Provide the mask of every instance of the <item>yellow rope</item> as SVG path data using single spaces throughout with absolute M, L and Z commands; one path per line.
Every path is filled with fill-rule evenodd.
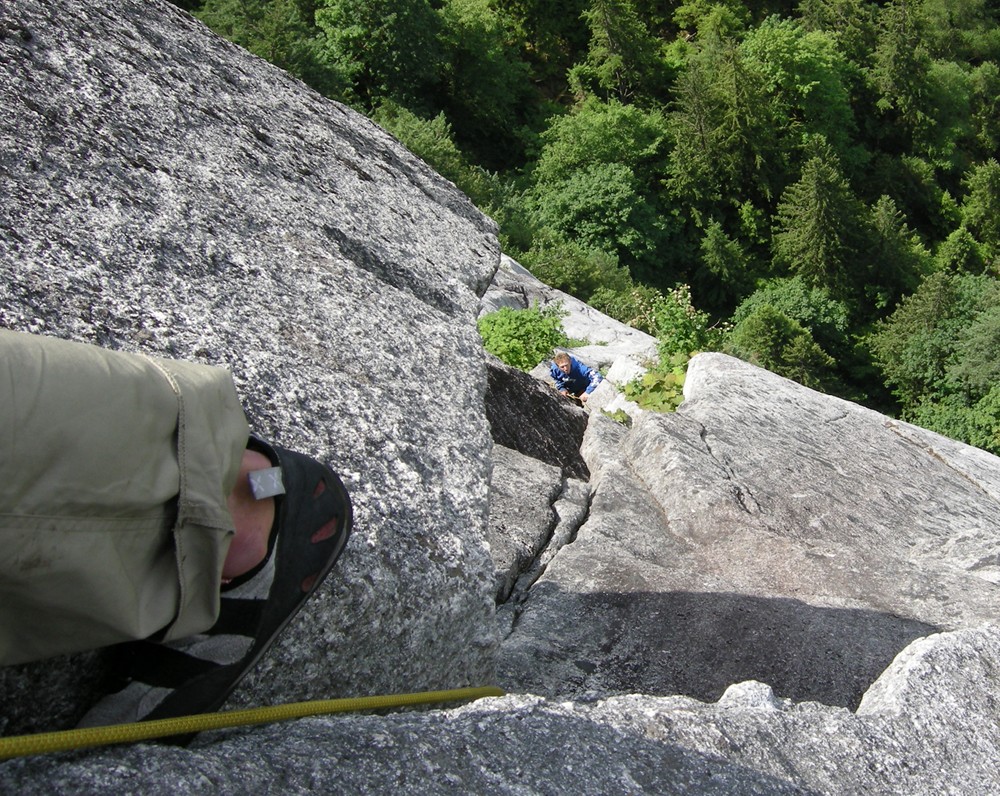
M 225 712 L 185 716 L 149 721 L 0 738 L 0 760 L 18 757 L 123 743 L 143 741 L 173 735 L 282 721 L 316 715 L 382 709 L 461 700 L 472 700 L 490 696 L 504 696 L 504 691 L 494 685 L 459 689 L 392 695 L 308 701 Z

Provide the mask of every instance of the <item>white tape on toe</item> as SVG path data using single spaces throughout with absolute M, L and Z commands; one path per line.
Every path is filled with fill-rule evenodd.
M 286 490 L 283 484 L 280 466 L 265 469 L 250 472 L 248 476 L 251 490 L 256 500 L 260 500 L 284 494 Z

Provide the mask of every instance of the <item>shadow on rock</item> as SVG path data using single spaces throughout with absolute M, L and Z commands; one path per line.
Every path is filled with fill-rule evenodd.
M 540 461 L 561 468 L 565 476 L 585 480 L 589 479 L 589 470 L 580 451 L 588 419 L 588 414 L 530 375 L 506 365 L 493 356 L 487 356 L 487 390 L 485 403 L 486 415 L 494 442 Z
M 910 641 L 937 631 L 933 625 L 870 610 L 818 607 L 789 598 L 765 598 L 725 593 L 649 592 L 568 594 L 552 583 L 536 584 L 528 605 L 501 651 L 500 684 L 510 690 L 564 697 L 592 694 L 640 693 L 652 695 L 686 695 L 709 703 L 718 700 L 729 685 L 751 679 L 769 684 L 777 696 L 856 709 L 866 690 Z

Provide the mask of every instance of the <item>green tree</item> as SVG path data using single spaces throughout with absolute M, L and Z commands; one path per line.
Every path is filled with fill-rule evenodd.
M 996 159 L 992 158 L 985 163 L 973 167 L 964 180 L 968 193 L 962 204 L 962 214 L 963 222 L 974 235 L 979 243 L 982 254 L 991 267 L 997 267 L 1000 256 L 1000 164 Z
M 982 398 L 971 405 L 959 395 L 951 395 L 939 400 L 927 400 L 909 413 L 908 418 L 913 423 L 936 432 L 981 448 L 992 453 L 1000 455 L 1000 384 Z
M 590 33 L 582 16 L 588 0 L 495 0 L 494 6 L 512 21 L 516 38 L 522 51 L 522 60 L 529 65 L 533 81 L 545 101 L 560 100 L 566 89 L 566 75 L 569 68 L 585 56 Z
M 822 350 L 805 327 L 770 305 L 764 303 L 735 325 L 724 348 L 726 352 L 809 387 L 822 390 L 828 389 L 835 381 L 833 370 L 835 362 L 831 356 Z
M 847 156 L 859 161 L 861 155 L 853 154 L 851 140 L 856 129 L 848 88 L 848 67 L 838 49 L 836 38 L 825 31 L 808 31 L 797 21 L 771 16 L 748 33 L 740 47 L 741 53 L 750 65 L 750 72 L 762 79 L 764 92 L 773 102 L 774 133 L 781 138 L 781 149 L 792 150 L 800 147 L 804 136 L 822 136 L 843 161 Z
M 542 135 L 543 146 L 532 174 L 535 186 L 541 191 L 566 179 L 581 168 L 597 164 L 622 164 L 639 178 L 644 190 L 655 189 L 664 169 L 668 150 L 667 123 L 663 114 L 656 110 L 645 110 L 613 100 L 606 102 L 589 100 L 569 113 L 555 117 Z
M 514 31 L 515 23 L 489 0 L 445 0 L 440 9 L 443 64 L 440 106 L 454 126 L 456 139 L 474 155 L 478 164 L 491 169 L 498 169 L 520 161 L 524 157 L 525 147 L 524 125 L 529 123 L 536 112 L 531 109 L 534 93 L 528 65 L 519 58 Z
M 897 207 L 928 242 L 945 238 L 961 220 L 958 207 L 949 191 L 944 189 L 939 179 L 941 172 L 924 158 L 910 155 L 899 156 L 877 153 L 869 169 L 854 181 L 859 193 L 873 202 L 883 194 L 890 195 Z
M 662 96 L 668 80 L 666 65 L 660 55 L 660 43 L 649 31 L 639 16 L 631 0 L 591 0 L 583 15 L 591 31 L 590 47 L 585 61 L 573 67 L 569 73 L 569 85 L 581 99 L 588 95 L 595 95 L 603 99 L 615 99 L 623 103 L 644 102 Z
M 659 184 L 665 155 L 665 121 L 662 114 L 613 101 L 605 103 L 591 99 L 567 115 L 556 118 L 542 136 L 544 146 L 532 176 L 533 180 L 527 203 L 536 227 L 549 229 L 561 238 L 572 239 L 589 249 L 598 249 L 616 257 L 634 276 L 662 282 L 672 276 L 672 266 L 684 255 L 670 245 L 672 232 L 671 217 L 660 202 Z
M 872 314 L 879 314 L 887 308 L 893 308 L 903 296 L 914 291 L 924 276 L 930 272 L 932 264 L 931 255 L 914 231 L 907 225 L 904 217 L 890 197 L 882 196 L 871 210 L 867 231 L 868 244 L 864 249 L 864 256 L 868 264 L 868 275 L 863 287 L 865 298 Z
M 916 129 L 927 122 L 927 106 L 925 96 L 928 89 L 931 60 L 925 37 L 926 22 L 920 12 L 920 4 L 911 0 L 891 0 L 878 13 L 878 42 L 874 53 L 873 66 L 870 73 L 872 83 L 879 93 L 878 106 L 886 118 L 885 132 L 905 132 L 911 136 Z M 897 139 L 891 144 L 901 149 L 908 148 L 910 138 Z
M 750 296 L 742 302 L 733 314 L 731 321 L 736 327 L 763 306 L 769 306 L 804 327 L 823 350 L 840 359 L 848 354 L 850 347 L 850 315 L 846 304 L 832 297 L 829 290 L 824 287 L 810 287 L 800 276 L 767 280 Z
M 802 277 L 808 286 L 829 288 L 834 296 L 843 297 L 849 293 L 851 285 L 851 266 L 854 261 L 863 209 L 840 172 L 836 157 L 828 153 L 812 157 L 804 166 L 799 181 L 789 186 L 783 195 L 776 214 L 773 247 L 776 261 Z
M 767 82 L 758 62 L 745 56 L 735 38 L 710 38 L 696 49 L 675 85 L 676 102 L 670 117 L 670 133 L 675 145 L 670 159 L 669 190 L 687 209 L 698 226 L 711 216 L 720 217 L 718 202 L 727 197 L 730 208 L 737 203 L 731 199 L 751 200 L 756 206 L 770 206 L 785 183 L 786 152 L 781 143 L 782 116 L 775 95 L 767 93 Z
M 444 55 L 439 44 L 440 19 L 427 0 L 318 0 L 315 16 L 316 24 L 323 33 L 321 56 L 326 63 L 347 81 L 349 98 L 364 109 L 372 109 L 385 100 L 392 100 L 416 112 L 432 110 L 433 103 L 428 101 L 439 87 Z
M 937 270 L 956 273 L 980 274 L 984 270 L 985 262 L 978 243 L 968 229 L 963 225 L 950 234 L 946 240 L 942 242 L 935 254 L 934 266 Z
M 589 301 L 596 291 L 601 290 L 617 293 L 626 292 L 632 288 L 633 282 L 626 268 L 620 266 L 616 257 L 601 250 L 588 248 L 573 240 L 568 240 L 548 230 L 536 236 L 531 248 L 521 256 L 520 261 L 537 278 L 549 285 L 585 301 Z
M 750 23 L 750 13 L 745 3 L 738 0 L 683 0 L 677 7 L 673 16 L 675 23 L 684 30 L 697 34 L 700 39 L 709 36 L 730 36 L 743 31 Z
M 1000 30 L 997 23 L 1000 10 L 992 0 L 923 0 L 922 9 L 927 21 L 926 35 L 928 47 L 934 57 L 951 60 L 977 62 L 1000 57 Z
M 371 118 L 395 136 L 416 155 L 430 165 L 440 174 L 453 182 L 480 206 L 487 206 L 493 198 L 493 183 L 489 176 L 481 169 L 471 164 L 455 142 L 452 127 L 442 112 L 431 119 L 424 119 L 411 111 L 391 101 L 385 101 L 371 113 Z
M 713 219 L 706 226 L 700 249 L 700 263 L 694 274 L 693 287 L 701 305 L 712 308 L 721 314 L 723 310 L 730 311 L 738 300 L 744 296 L 751 283 L 749 258 L 740 243 L 727 235 L 720 223 Z
M 839 51 L 846 59 L 859 67 L 867 67 L 876 45 L 877 35 L 876 18 L 878 7 L 875 3 L 864 0 L 801 0 L 798 6 L 798 17 L 806 30 L 828 32 L 836 37 Z
M 878 325 L 868 341 L 874 360 L 884 374 L 887 383 L 900 402 L 905 417 L 926 401 L 939 401 L 955 390 L 946 373 L 967 328 L 971 326 L 982 312 L 996 306 L 1000 297 L 1000 283 L 990 277 L 937 272 L 925 279 L 915 293 L 904 299 L 890 317 Z
M 957 341 L 954 353 L 946 368 L 946 374 L 949 381 L 961 387 L 968 396 L 977 399 L 985 394 L 995 385 L 1000 384 L 1000 307 L 993 306 L 984 310 L 961 332 Z
M 347 81 L 337 70 L 322 63 L 317 42 L 317 31 L 311 20 L 314 10 L 312 0 L 207 0 L 197 14 L 201 20 L 219 34 L 289 72 L 329 96 L 343 97 L 347 88 Z
M 652 270 L 658 261 L 657 252 L 666 242 L 669 231 L 657 211 L 642 195 L 639 183 L 634 174 L 626 165 L 614 163 L 599 163 L 584 167 L 556 185 L 550 185 L 537 199 L 535 218 L 537 225 L 551 229 L 564 238 L 576 240 L 586 248 L 603 251 L 640 269 Z
M 975 138 L 976 152 L 982 159 L 1000 150 L 1000 67 L 991 60 L 977 66 L 970 74 L 971 101 L 970 120 Z

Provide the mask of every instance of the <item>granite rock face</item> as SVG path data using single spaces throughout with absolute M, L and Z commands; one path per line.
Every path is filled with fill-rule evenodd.
M 812 702 L 795 703 L 776 697 L 768 685 L 749 681 L 730 687 L 715 705 L 685 697 L 630 695 L 570 702 L 523 694 L 484 700 L 458 709 L 387 716 L 317 718 L 238 732 L 205 734 L 189 750 L 147 745 L 59 758 L 15 761 L 0 766 L 0 785 L 21 795 L 131 793 L 168 796 L 179 793 L 406 793 L 687 794 L 730 796 L 734 794 L 903 794 L 921 796 L 994 793 L 1000 780 L 1000 724 L 994 686 L 1000 676 L 1000 630 L 993 627 L 934 635 L 914 644 L 887 669 L 857 713 Z
M 499 683 L 510 695 L 447 710 L 322 718 L 200 735 L 189 747 L 137 745 L 0 763 L 0 793 L 368 793 L 982 794 L 1000 790 L 1000 628 L 996 625 L 1000 567 L 1000 460 L 716 354 L 692 362 L 680 412 L 660 417 L 629 406 L 630 426 L 618 425 L 599 410 L 617 399 L 609 378 L 584 412 L 538 381 L 483 355 L 474 320 L 491 302 L 563 299 L 500 259 L 493 226 L 463 196 L 371 123 L 213 35 L 185 14 L 159 1 L 23 0 L 0 8 L 0 326 L 230 367 L 256 429 L 280 444 L 322 456 L 344 475 L 356 503 L 356 532 L 333 575 L 227 706 Z M 97 652 L 0 670 L 0 734 L 69 727 L 100 691 L 105 655 Z M 610 356 L 610 372 L 631 372 L 654 348 L 583 306 L 571 307 L 566 330 Z
M 589 478 L 589 470 L 580 450 L 586 429 L 588 414 L 570 400 L 556 393 L 551 382 L 547 385 L 541 383 L 539 379 L 506 365 L 494 356 L 488 355 L 486 371 L 487 382 L 486 405 L 485 409 L 494 442 L 561 469 L 567 476 L 584 479 Z
M 563 488 L 563 479 L 560 469 L 496 444 L 493 450 L 494 467 L 491 482 L 491 509 L 488 536 L 492 557 L 496 568 L 497 602 L 504 602 L 510 597 L 517 579 L 537 557 L 547 544 L 557 523 L 554 505 Z
M 483 410 L 483 352 L 474 326 L 480 297 L 498 265 L 495 228 L 453 187 L 365 118 L 312 92 L 286 74 L 215 36 L 194 19 L 164 2 L 24 1 L 0 6 L 0 308 L 0 326 L 221 365 L 231 369 L 255 431 L 278 444 L 322 457 L 343 475 L 356 504 L 354 535 L 334 575 L 231 701 L 231 705 L 482 683 L 492 678 L 495 643 L 493 565 L 485 543 L 491 439 Z M 70 698 L 53 715 L 19 699 L 53 677 L 31 666 L 3 675 L 1 714 L 11 730 L 72 725 L 82 706 Z M 59 677 L 88 691 L 100 662 L 80 655 Z
M 533 693 L 565 698 L 591 693 L 685 694 L 704 700 L 717 700 L 729 684 L 743 680 L 767 681 L 779 696 L 856 708 L 870 684 L 912 639 L 940 630 L 974 627 L 997 618 L 995 564 L 1000 553 L 1000 515 L 996 457 L 797 385 L 751 365 L 717 354 L 704 354 L 691 361 L 681 410 L 671 416 L 640 412 L 629 429 L 593 414 L 583 447 L 591 473 L 591 510 L 575 541 L 548 566 L 502 650 L 500 677 Z

